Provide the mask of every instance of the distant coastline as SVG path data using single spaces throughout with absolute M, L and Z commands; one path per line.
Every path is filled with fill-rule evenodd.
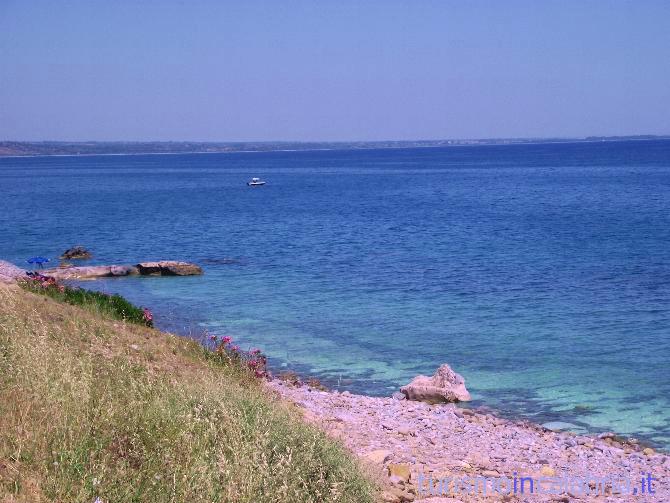
M 596 136 L 572 138 L 513 138 L 491 139 L 456 139 L 404 141 L 317 142 L 173 142 L 169 141 L 151 142 L 132 142 L 108 141 L 76 142 L 42 141 L 35 142 L 21 141 L 0 141 L 0 157 L 55 156 L 124 155 L 191 154 L 248 152 L 296 151 L 412 148 L 466 146 L 504 145 L 560 143 L 577 143 L 650 140 L 669 140 L 670 135 L 638 135 L 634 136 Z

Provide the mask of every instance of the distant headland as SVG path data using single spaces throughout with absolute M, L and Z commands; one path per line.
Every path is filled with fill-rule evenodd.
M 95 155 L 167 154 L 246 152 L 319 150 L 334 150 L 438 147 L 477 145 L 497 145 L 576 142 L 587 142 L 670 139 L 670 135 L 638 135 L 634 136 L 596 136 L 573 138 L 511 138 L 423 140 L 330 142 L 302 142 L 280 141 L 256 142 L 198 142 L 176 141 L 89 141 L 73 142 L 51 141 L 0 141 L 0 156 Z

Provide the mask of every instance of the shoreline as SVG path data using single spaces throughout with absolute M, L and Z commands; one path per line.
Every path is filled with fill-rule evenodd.
M 247 150 L 197 151 L 171 152 L 131 152 L 67 154 L 57 154 L 29 153 L 21 155 L 0 155 L 0 159 L 55 157 L 98 157 L 103 156 L 184 155 L 219 154 L 294 152 L 292 153 L 306 152 L 335 151 L 385 150 L 402 149 L 428 149 L 433 148 L 511 146 L 530 145 L 571 144 L 585 144 L 598 143 L 656 141 L 670 140 L 670 137 L 660 136 L 656 138 L 617 138 L 589 139 L 571 138 L 551 140 L 545 139 L 501 142 L 479 143 L 475 140 L 471 143 L 466 143 L 471 140 L 452 140 L 456 141 L 462 141 L 463 143 L 432 145 L 409 145 L 369 146 L 349 147 L 343 146 L 339 148 L 322 148 Z
M 574 417 L 561 414 L 544 421 L 534 419 L 515 409 L 501 409 L 487 402 L 486 398 L 478 397 L 470 401 L 447 404 L 476 415 L 491 415 L 509 422 L 517 424 L 532 424 L 543 430 L 578 436 L 597 437 L 602 434 L 613 435 L 624 443 L 639 446 L 643 449 L 648 447 L 662 453 L 667 453 L 670 457 L 670 447 L 650 439 L 641 432 L 625 433 L 612 429 L 596 428 L 585 425 L 574 424 Z M 363 385 L 348 389 L 339 389 L 333 383 L 327 374 L 322 375 L 317 372 L 303 371 L 295 366 L 276 366 L 268 364 L 268 369 L 271 373 L 273 381 L 284 382 L 288 379 L 284 377 L 294 375 L 301 386 L 336 395 L 342 395 L 346 394 L 380 400 L 391 398 L 394 393 L 399 391 L 402 384 L 385 394 L 368 392 Z M 538 402 L 531 401 L 526 402 L 531 406 Z M 574 430 L 567 427 L 568 425 L 578 427 Z M 278 359 L 284 364 L 284 360 Z

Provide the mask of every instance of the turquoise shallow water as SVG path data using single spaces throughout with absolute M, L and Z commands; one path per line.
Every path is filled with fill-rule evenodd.
M 444 361 L 464 375 L 476 402 L 541 422 L 564 421 L 579 431 L 617 430 L 670 446 L 670 381 L 667 370 L 670 354 L 670 141 L 617 142 L 351 151 L 287 152 L 188 155 L 0 158 L 0 256 L 19 263 L 36 254 L 54 257 L 73 244 L 83 243 L 95 252 L 93 263 L 119 263 L 168 258 L 190 260 L 204 265 L 206 275 L 192 278 L 129 278 L 91 283 L 90 287 L 119 292 L 154 310 L 159 325 L 183 333 L 209 332 L 231 335 L 245 346 L 263 347 L 275 368 L 287 366 L 320 376 L 332 386 L 374 394 L 388 394 L 418 373 L 431 373 Z M 260 190 L 244 186 L 252 175 L 269 180 Z

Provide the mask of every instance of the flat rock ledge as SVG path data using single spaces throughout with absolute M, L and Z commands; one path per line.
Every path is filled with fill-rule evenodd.
M 192 263 L 176 261 L 158 261 L 156 262 L 144 262 L 133 265 L 108 265 L 98 266 L 64 267 L 48 269 L 37 271 L 46 276 L 52 277 L 59 280 L 80 280 L 101 278 L 108 277 L 118 277 L 134 275 L 155 276 L 186 276 L 199 275 L 203 274 L 202 268 Z
M 584 436 L 566 432 L 556 432 L 528 422 L 508 420 L 483 411 L 462 408 L 454 404 L 429 404 L 425 402 L 355 395 L 348 392 L 326 392 L 304 385 L 297 386 L 278 380 L 267 382 L 271 392 L 295 405 L 307 420 L 320 427 L 354 453 L 384 481 L 383 501 L 394 502 L 413 501 L 417 503 L 460 502 L 622 502 L 645 501 L 670 502 L 670 456 L 611 434 Z M 525 493 L 504 494 L 505 483 L 501 481 L 503 493 L 492 493 L 492 482 L 507 477 L 511 483 L 514 477 L 532 477 L 536 481 L 543 477 L 557 477 L 565 480 L 579 477 L 629 479 L 633 488 L 637 488 L 638 496 L 612 494 L 611 485 L 605 484 L 605 494 L 600 496 L 578 493 L 573 487 L 560 494 L 529 494 L 527 484 Z M 465 492 L 455 493 L 450 489 L 439 495 L 438 481 L 445 481 L 447 477 L 459 480 L 487 477 L 489 491 L 486 495 Z M 640 480 L 649 474 L 653 477 L 655 494 L 640 495 Z M 428 477 L 433 479 L 434 494 L 428 494 Z
M 203 274 L 202 268 L 192 263 L 172 261 L 161 261 L 157 262 L 146 262 L 140 263 L 135 266 L 138 270 L 140 275 L 184 276 L 197 275 Z

